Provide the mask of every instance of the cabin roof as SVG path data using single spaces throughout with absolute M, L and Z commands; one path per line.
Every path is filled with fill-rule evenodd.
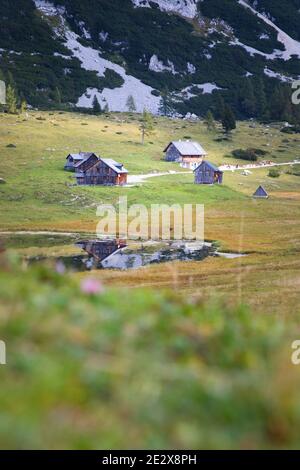
M 79 161 L 74 165 L 75 169 L 76 169 L 80 168 L 82 164 L 88 161 L 91 157 L 96 157 L 98 161 L 99 159 L 99 158 L 96 154 L 92 153 L 89 153 L 91 154 L 87 154 L 89 155 L 83 158 L 83 159 Z
M 119 174 L 124 174 L 129 172 L 124 168 L 123 164 L 119 163 L 112 159 L 107 159 L 101 158 L 102 161 L 114 171 Z
M 168 145 L 164 151 L 166 153 L 169 148 L 172 144 L 173 144 L 180 153 L 181 155 L 185 156 L 192 156 L 207 155 L 206 151 L 203 148 L 198 142 L 192 141 L 173 141 L 168 144 Z
M 80 152 L 78 153 L 70 154 L 66 157 L 68 158 L 71 157 L 76 161 L 83 161 L 81 160 L 86 159 L 93 155 L 94 155 L 94 153 L 88 152 Z
M 264 188 L 263 186 L 259 186 L 253 195 L 253 197 L 260 197 L 264 198 L 268 197 L 268 193 L 267 192 Z
M 219 173 L 223 173 L 223 171 L 221 170 L 215 165 L 209 161 L 206 160 L 199 164 L 198 166 L 194 171 L 194 172 L 198 170 L 200 167 L 204 165 L 204 164 L 208 166 L 214 171 Z

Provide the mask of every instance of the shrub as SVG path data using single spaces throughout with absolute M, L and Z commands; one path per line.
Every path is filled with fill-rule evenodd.
M 255 149 L 245 149 L 247 150 L 240 149 L 236 149 L 238 150 L 233 150 L 232 153 L 233 156 L 238 159 L 241 159 L 249 161 L 257 161 L 258 157 L 254 150 Z
M 295 165 L 291 166 L 289 170 L 287 170 L 286 174 L 297 176 L 300 176 L 300 165 Z
M 300 133 L 300 125 L 296 125 L 298 126 L 294 126 L 286 127 L 282 128 L 281 131 L 282 133 L 291 134 Z
M 272 178 L 279 178 L 281 173 L 280 172 L 278 169 L 273 168 L 269 170 L 269 172 L 268 176 Z

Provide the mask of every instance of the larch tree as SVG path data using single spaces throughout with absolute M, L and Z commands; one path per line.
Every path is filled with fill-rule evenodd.
M 144 109 L 141 121 L 140 129 L 141 131 L 141 135 L 142 145 L 144 145 L 146 136 L 150 136 L 154 131 L 154 123 L 152 115 L 145 109 Z

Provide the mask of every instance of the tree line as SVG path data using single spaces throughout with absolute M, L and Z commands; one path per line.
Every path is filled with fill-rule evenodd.
M 5 111 L 11 114 L 16 114 L 25 112 L 27 108 L 27 103 L 25 98 L 23 94 L 19 93 L 15 82 L 13 76 L 9 70 L 5 75 L 1 69 L 0 72 L 0 81 L 4 82 L 6 86 L 6 104 L 0 106 L 0 110 Z

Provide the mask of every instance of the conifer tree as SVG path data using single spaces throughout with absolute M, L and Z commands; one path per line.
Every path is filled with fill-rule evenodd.
M 213 131 L 217 128 L 216 127 L 213 115 L 211 111 L 209 110 L 206 115 L 204 122 L 206 126 L 208 131 Z
M 54 93 L 54 98 L 55 104 L 56 102 L 59 106 L 60 105 L 62 101 L 61 96 L 61 92 L 59 88 L 57 87 L 56 86 Z
M 93 105 L 93 113 L 97 115 L 97 114 L 101 114 L 102 111 L 101 106 L 96 95 L 94 97 L 92 107 Z
M 172 102 L 172 98 L 170 93 L 167 87 L 165 87 L 163 91 L 161 93 L 161 97 L 160 101 L 159 108 L 160 113 L 164 116 L 170 116 L 172 113 L 173 109 Z
M 235 116 L 232 110 L 229 105 L 225 105 L 223 118 L 222 121 L 222 125 L 225 132 L 228 133 L 235 129 L 236 129 L 236 121 Z
M 10 85 L 7 86 L 6 95 L 6 106 L 8 113 L 12 114 L 16 114 L 17 112 L 17 97 L 14 88 Z
M 134 99 L 132 95 L 129 95 L 127 101 L 126 106 L 129 112 L 136 112 L 136 105 Z
M 154 131 L 154 124 L 152 115 L 145 109 L 144 109 L 141 121 L 140 129 L 141 131 L 142 145 L 144 145 L 145 139 L 146 136 L 150 136 Z
M 218 120 L 222 121 L 225 111 L 225 103 L 223 98 L 218 92 L 215 106 L 215 118 Z
M 20 113 L 22 114 L 26 112 L 27 110 L 27 103 L 25 99 L 26 98 L 22 98 L 21 100 L 20 107 Z
M 271 117 L 269 112 L 267 99 L 265 89 L 264 83 L 261 77 L 256 80 L 255 87 L 256 102 L 257 110 L 257 115 L 260 119 L 267 120 Z
M 244 84 L 241 89 L 241 109 L 243 113 L 247 117 L 254 117 L 256 114 L 256 99 L 252 82 L 249 78 L 244 81 Z

